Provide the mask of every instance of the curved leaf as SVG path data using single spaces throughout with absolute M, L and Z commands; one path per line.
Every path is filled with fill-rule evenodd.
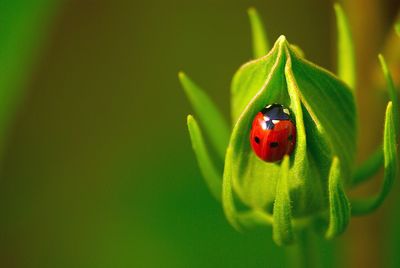
M 374 210 L 380 206 L 387 196 L 391 189 L 394 181 L 396 177 L 398 167 L 397 150 L 397 142 L 395 128 L 394 118 L 393 113 L 392 102 L 389 102 L 387 106 L 386 113 L 385 125 L 384 130 L 384 143 L 383 147 L 384 155 L 384 179 L 382 187 L 379 193 L 373 197 L 359 200 L 355 200 L 351 202 L 352 206 L 352 214 L 357 215 L 361 215 L 366 214 Z
M 276 191 L 276 198 L 274 203 L 273 212 L 273 238 L 276 244 L 281 246 L 290 244 L 294 241 L 294 237 L 291 219 L 292 219 L 291 210 L 291 201 L 289 191 L 288 181 L 289 173 L 289 157 L 285 156 L 281 164 L 280 177 L 277 184 Z
M 352 187 L 370 178 L 378 171 L 384 162 L 383 148 L 378 148 L 376 152 L 368 159 L 358 168 L 353 176 Z M 388 88 L 389 97 L 392 103 L 393 107 L 394 126 L 397 140 L 399 136 L 399 108 L 397 92 L 390 72 L 388 68 L 385 60 L 383 56 L 379 55 L 379 59 L 381 66 Z
M 250 21 L 252 33 L 253 55 L 254 58 L 258 58 L 263 56 L 266 55 L 270 48 L 266 32 L 263 26 L 262 20 L 261 19 L 256 9 L 254 8 L 249 8 L 248 10 L 248 14 Z
M 340 162 L 338 158 L 334 156 L 331 166 L 329 177 L 329 208 L 329 225 L 325 235 L 326 239 L 331 239 L 337 236 L 343 232 L 346 228 L 350 219 L 350 207 L 349 202 L 344 191 L 342 183 L 342 179 L 340 169 Z
M 350 86 L 354 91 L 356 86 L 356 71 L 355 58 L 354 47 L 352 37 L 348 20 L 341 6 L 337 2 L 334 6 L 336 15 L 338 43 L 338 76 Z
M 221 194 L 222 182 L 220 173 L 216 168 L 213 163 L 210 156 L 205 144 L 201 131 L 196 121 L 192 115 L 188 115 L 187 120 L 188 129 L 190 134 L 192 145 L 194 151 L 202 174 L 210 191 L 217 200 L 221 200 Z
M 179 76 L 180 81 L 185 92 L 194 109 L 200 120 L 205 129 L 206 133 L 217 152 L 221 160 L 223 160 L 225 155 L 225 151 L 229 140 L 230 132 L 229 127 L 225 119 L 217 107 L 198 85 L 195 84 L 187 75 L 180 71 Z
M 384 74 L 388 89 L 389 97 L 392 103 L 394 112 L 393 114 L 394 120 L 394 124 L 396 136 L 397 138 L 399 135 L 399 107 L 397 91 L 394 84 L 392 77 L 385 60 L 381 53 L 378 57 L 380 62 L 383 73 Z

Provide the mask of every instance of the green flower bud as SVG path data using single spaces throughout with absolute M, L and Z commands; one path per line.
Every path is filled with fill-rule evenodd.
M 268 47 L 260 20 L 254 8 L 249 10 L 253 31 L 254 55 L 259 58 L 243 65 L 234 76 L 231 91 L 231 106 L 233 127 L 229 135 L 227 124 L 213 103 L 198 86 L 182 73 L 180 75 L 181 82 L 199 117 L 215 150 L 224 164 L 222 184 L 219 176 L 220 172 L 209 155 L 199 126 L 193 116 L 188 116 L 188 124 L 193 146 L 202 172 L 210 189 L 217 199 L 221 199 L 227 219 L 236 229 L 257 224 L 273 226 L 273 240 L 280 245 L 286 245 L 295 241 L 297 229 L 312 228 L 321 233 L 328 239 L 333 238 L 344 231 L 352 214 L 362 214 L 367 213 L 380 206 L 390 189 L 397 172 L 398 103 L 396 94 L 390 74 L 382 57 L 381 62 L 389 87 L 391 101 L 387 106 L 383 147 L 378 149 L 376 153 L 359 168 L 355 168 L 354 161 L 357 145 L 357 118 L 354 91 L 348 86 L 355 87 L 354 53 L 347 21 L 340 7 L 335 5 L 339 29 L 339 50 L 349 56 L 339 55 L 339 77 L 305 59 L 304 55 L 298 47 L 289 44 L 284 36 L 279 37 L 270 51 L 264 56 L 259 57 Z M 251 125 L 256 114 L 268 104 L 279 103 L 289 108 L 297 130 L 295 151 L 280 162 L 270 163 L 260 160 L 252 150 L 249 140 Z M 349 201 L 344 190 L 362 182 L 376 172 L 383 163 L 385 167 L 385 181 L 381 190 L 376 196 L 363 200 Z
M 232 85 L 232 116 L 235 123 L 228 148 L 228 153 L 225 159 L 225 166 L 232 166 L 230 171 L 225 170 L 224 181 L 230 181 L 234 192 L 242 203 L 252 210 L 261 211 L 269 215 L 273 215 L 279 207 L 286 207 L 281 202 L 290 202 L 286 205 L 293 220 L 315 217 L 327 210 L 329 206 L 328 179 L 333 158 L 336 157 L 344 178 L 349 178 L 353 164 L 356 146 L 356 112 L 354 98 L 350 89 L 332 74 L 298 56 L 291 48 L 285 37 L 281 36 L 276 42 L 273 48 L 266 56 L 248 63 L 241 67 L 234 77 Z M 254 117 L 265 105 L 271 103 L 280 103 L 291 109 L 297 130 L 297 139 L 295 151 L 290 157 L 286 172 L 281 169 L 285 166 L 278 163 L 267 163 L 259 159 L 252 150 L 249 141 L 251 124 Z M 286 191 L 290 197 L 285 201 L 278 199 L 281 190 Z M 282 178 L 283 173 L 286 177 L 285 186 L 278 183 Z M 286 186 L 287 190 L 282 188 Z

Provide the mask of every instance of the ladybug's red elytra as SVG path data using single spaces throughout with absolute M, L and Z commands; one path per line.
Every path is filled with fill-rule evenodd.
M 293 151 L 296 141 L 296 129 L 295 125 L 291 119 L 289 110 L 281 104 L 271 104 L 266 106 L 259 112 L 258 112 L 253 121 L 250 136 L 250 142 L 253 150 L 258 157 L 267 162 L 275 162 L 283 159 L 284 155 L 290 155 Z

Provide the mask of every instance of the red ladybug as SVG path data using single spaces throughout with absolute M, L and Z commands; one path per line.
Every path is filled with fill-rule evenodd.
M 255 117 L 252 124 L 252 128 L 250 134 L 250 142 L 253 150 L 258 157 L 267 162 L 275 162 L 283 159 L 284 155 L 290 155 L 293 151 L 296 140 L 296 129 L 295 125 L 291 119 L 289 110 L 281 104 L 271 104 L 262 109 Z

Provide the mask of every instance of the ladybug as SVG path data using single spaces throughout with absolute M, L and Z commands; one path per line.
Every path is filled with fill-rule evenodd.
M 290 155 L 293 151 L 296 141 L 296 128 L 294 123 L 291 119 L 289 110 L 281 104 L 270 104 L 257 113 L 253 121 L 250 133 L 250 141 L 252 149 L 258 157 L 267 162 L 275 162 L 283 159 L 284 155 Z

